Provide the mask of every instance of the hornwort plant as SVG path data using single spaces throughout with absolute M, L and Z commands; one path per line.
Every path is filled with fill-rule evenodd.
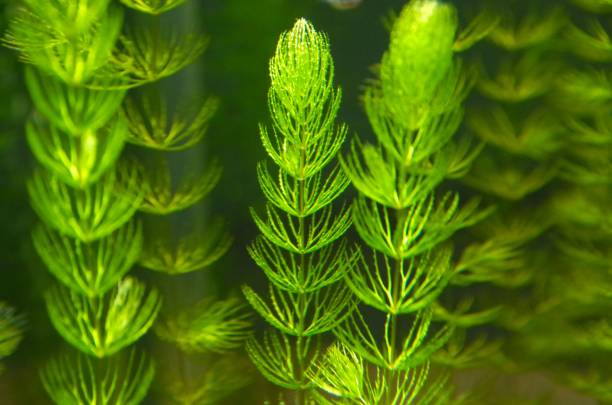
M 335 327 L 350 311 L 353 304 L 350 291 L 342 281 L 344 273 L 355 259 L 355 255 L 341 238 L 350 225 L 350 214 L 346 208 L 334 209 L 333 203 L 348 185 L 348 179 L 334 160 L 347 134 L 347 126 L 335 122 L 342 94 L 333 84 L 334 67 L 327 38 L 304 19 L 299 19 L 291 30 L 281 35 L 274 55 L 270 62 L 271 87 L 268 93 L 268 103 L 272 120 L 272 128 L 260 127 L 261 140 L 267 153 L 278 168 L 276 173 L 271 173 L 265 162 L 258 165 L 258 179 L 262 190 L 267 199 L 266 214 L 263 218 L 253 210 L 253 217 L 261 234 L 249 248 L 250 255 L 269 279 L 269 298 L 265 299 L 248 286 L 243 287 L 245 296 L 254 309 L 275 329 L 267 332 L 262 339 L 250 338 L 246 347 L 251 359 L 265 377 L 278 386 L 294 391 L 294 404 L 312 403 L 311 392 L 313 385 L 307 374 L 320 354 L 321 335 Z
M 488 32 L 494 24 L 481 17 L 458 36 L 456 11 L 451 5 L 430 0 L 417 0 L 409 3 L 393 22 L 389 48 L 376 70 L 377 76 L 367 84 L 363 100 L 365 109 L 378 144 L 365 143 L 356 138 L 352 143 L 349 154 L 340 159 L 344 170 L 359 193 L 352 206 L 353 223 L 363 243 L 359 248 L 358 258 L 346 273 L 345 281 L 360 303 L 359 307 L 333 331 L 339 341 L 332 346 L 310 374 L 316 386 L 329 395 L 318 395 L 319 403 L 372 404 L 459 403 L 466 398 L 455 397 L 444 373 L 430 378 L 429 368 L 434 356 L 460 328 L 476 323 L 472 314 L 444 312 L 437 301 L 449 282 L 461 272 L 452 262 L 452 248 L 448 240 L 455 232 L 478 222 L 491 212 L 490 208 L 480 207 L 478 198 L 461 205 L 458 193 L 439 191 L 444 178 L 456 178 L 464 174 L 480 148 L 470 148 L 468 143 L 451 141 L 463 118 L 462 102 L 471 88 L 473 73 L 454 60 L 454 52 L 468 47 Z M 450 364 L 462 351 L 457 349 L 438 356 L 437 361 Z
M 262 375 L 282 391 L 278 404 L 369 404 L 383 405 L 493 403 L 451 382 L 455 370 L 494 365 L 505 370 L 545 369 L 561 382 L 603 402 L 610 402 L 609 314 L 610 201 L 610 27 L 604 17 L 612 10 L 609 0 L 572 0 L 573 5 L 510 1 L 513 13 L 484 9 L 460 32 L 457 11 L 448 1 L 410 0 L 400 13 L 388 19 L 391 43 L 364 89 L 362 102 L 374 136 L 370 141 L 355 137 L 342 152 L 349 128 L 338 120 L 342 92 L 334 83 L 334 67 L 328 39 L 303 18 L 281 35 L 270 63 L 269 125 L 260 125 L 260 140 L 271 161 L 257 166 L 257 180 L 267 201 L 264 210 L 250 210 L 259 234 L 247 251 L 268 280 L 267 294 L 243 285 L 245 300 L 271 327 L 260 335 L 251 334 L 251 319 L 242 298 L 206 296 L 194 305 L 171 289 L 200 269 L 211 268 L 228 251 L 232 240 L 221 221 L 212 221 L 186 234 L 180 225 L 220 182 L 221 165 L 212 158 L 202 171 L 180 170 L 177 164 L 201 143 L 220 103 L 214 96 L 175 106 L 165 94 L 161 79 L 178 80 L 176 74 L 198 59 L 209 43 L 205 35 L 169 29 L 170 14 L 186 0 L 20 0 L 3 41 L 26 61 L 25 81 L 35 108 L 25 126 L 26 138 L 38 165 L 27 186 L 32 207 L 41 220 L 32 235 L 34 247 L 55 281 L 44 297 L 52 325 L 77 353 L 56 356 L 39 371 L 49 397 L 57 404 L 136 404 L 144 401 L 154 378 L 159 380 L 154 396 L 171 403 L 204 405 L 219 402 L 248 383 L 251 374 L 233 352 L 246 341 L 246 352 Z M 0 307 L 0 359 L 13 352 L 22 337 L 23 319 L 2 303 Z M 485 37 L 493 45 L 482 49 L 495 56 L 475 68 L 456 56 Z M 465 100 L 474 83 L 482 96 L 467 113 L 466 126 L 481 142 L 461 131 Z M 162 282 L 154 289 L 128 273 L 136 265 L 157 273 L 140 273 Z M 151 328 L 161 340 L 154 355 L 138 347 Z M 515 394 L 495 398 L 495 403 L 528 403 Z M 343 193 L 352 184 L 356 196 L 350 206 L 342 205 Z M 478 192 L 497 207 L 479 203 Z M 505 336 L 504 344 L 490 338 Z
M 268 201 L 266 221 L 253 214 L 262 235 L 249 250 L 270 281 L 270 305 L 247 286 L 244 292 L 252 305 L 277 331 L 268 332 L 261 343 L 253 338 L 247 345 L 250 356 L 263 374 L 276 385 L 296 391 L 293 403 L 379 403 L 384 404 L 427 403 L 451 397 L 442 379 L 425 388 L 430 357 L 448 341 L 455 328 L 451 323 L 433 332 L 434 303 L 449 281 L 457 272 L 451 264 L 451 249 L 442 243 L 456 231 L 475 223 L 491 212 L 473 200 L 460 209 L 457 193 L 437 194 L 436 189 L 445 177 L 457 177 L 464 173 L 479 150 L 464 143 L 457 145 L 449 141 L 462 120 L 461 103 L 469 89 L 471 76 L 453 61 L 453 49 L 467 49 L 495 25 L 481 16 L 456 38 L 456 17 L 453 7 L 433 1 L 412 1 L 392 25 L 391 46 L 378 69 L 379 77 L 369 83 L 363 100 L 379 146 L 353 141 L 350 154 L 341 160 L 343 173 L 331 168 L 326 179 L 319 173 L 338 151 L 345 136 L 342 126 L 335 135 L 333 123 L 340 97 L 332 89 L 331 59 L 326 39 L 301 19 L 290 32 L 282 35 L 270 64 L 271 87 L 268 98 L 274 130 L 261 129 L 262 141 L 269 156 L 280 167 L 276 184 L 265 165 L 259 165 L 258 179 Z M 344 238 L 335 249 L 330 244 L 347 230 L 350 221 L 342 209 L 334 216 L 328 204 L 346 188 L 346 175 L 360 193 L 351 210 L 354 225 L 371 252 L 345 246 Z M 355 300 L 383 312 L 383 334 L 377 338 L 376 319 L 360 309 L 353 311 Z M 339 340 L 324 354 L 314 337 L 331 329 Z M 454 323 L 470 324 L 462 314 L 454 314 Z M 353 294 L 353 299 L 342 289 L 345 284 Z M 323 395 L 316 387 L 332 395 Z M 336 289 L 330 298 L 325 294 Z
M 150 169 L 132 159 L 119 159 L 127 142 L 163 151 L 183 150 L 201 141 L 216 107 L 215 99 L 205 100 L 197 111 L 169 115 L 163 100 L 152 97 L 124 99 L 127 90 L 158 81 L 175 73 L 198 58 L 207 45 L 207 38 L 190 33 L 183 35 L 161 32 L 158 15 L 179 5 L 184 1 L 123 0 L 123 5 L 154 16 L 151 24 L 133 30 L 128 23 L 122 35 L 124 9 L 109 1 L 53 2 L 26 0 L 18 6 L 5 39 L 6 43 L 19 51 L 22 59 L 29 64 L 26 70 L 27 86 L 37 111 L 31 116 L 26 129 L 28 142 L 40 165 L 28 186 L 32 206 L 43 222 L 33 233 L 34 246 L 45 264 L 59 282 L 45 294 L 47 308 L 52 323 L 65 340 L 84 354 L 76 357 L 68 355 L 51 360 L 41 371 L 42 381 L 51 398 L 58 404 L 109 403 L 138 404 L 146 395 L 155 373 L 154 361 L 142 351 L 126 350 L 151 328 L 161 307 L 162 298 L 159 292 L 127 274 L 134 264 L 171 274 L 181 274 L 210 265 L 228 249 L 230 238 L 217 226 L 206 235 L 182 239 L 174 248 L 164 241 L 144 236 L 142 221 L 134 216 L 139 211 L 161 215 L 185 209 L 202 199 L 214 186 L 221 171 L 214 164 L 206 175 L 185 181 L 174 191 L 165 164 Z M 229 299 L 198 306 L 198 310 L 164 318 L 157 328 L 159 335 L 185 350 L 225 352 L 236 347 L 245 336 L 248 323 L 239 300 Z M 186 382 L 174 381 L 165 387 L 178 403 L 207 403 L 244 384 L 245 377 L 233 378 L 227 363 L 219 362 L 203 379 L 203 383 L 193 392 L 188 392 Z M 226 385 L 209 384 L 215 380 Z

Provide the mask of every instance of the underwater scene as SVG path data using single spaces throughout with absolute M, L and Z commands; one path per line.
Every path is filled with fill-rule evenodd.
M 0 0 L 0 405 L 165 405 L 612 405 L 612 0 Z

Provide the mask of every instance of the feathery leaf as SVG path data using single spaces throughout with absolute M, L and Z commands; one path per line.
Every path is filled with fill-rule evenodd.
M 148 95 L 137 98 L 130 97 L 126 99 L 122 111 L 127 120 L 129 129 L 127 141 L 137 145 L 158 150 L 171 151 L 178 151 L 186 149 L 198 143 L 205 136 L 210 120 L 218 108 L 219 101 L 213 96 L 198 104 L 198 108 L 187 108 L 179 109 L 171 115 L 168 111 L 168 107 L 161 97 Z
M 92 298 L 101 296 L 114 286 L 129 270 L 134 264 L 140 255 L 143 237 L 140 223 L 132 221 L 107 236 L 92 242 L 87 243 L 63 235 L 44 225 L 38 225 L 32 236 L 33 242 L 37 252 L 51 273 L 66 286 L 73 290 Z
M 52 322 L 59 333 L 72 345 L 85 353 L 93 355 L 99 358 L 111 355 L 139 339 L 152 325 L 161 306 L 161 298 L 156 290 L 152 289 L 147 293 L 143 284 L 131 277 L 122 279 L 111 293 L 101 298 L 89 299 L 63 287 L 55 286 L 45 294 L 48 312 Z
M 137 169 L 133 167 L 124 167 L 109 171 L 99 182 L 82 190 L 72 189 L 65 185 L 56 177 L 38 171 L 28 184 L 28 189 L 32 206 L 37 213 L 47 224 L 61 233 L 85 242 L 89 242 L 103 237 L 113 232 L 129 221 L 139 207 L 146 190 L 138 183 Z
M 119 119 L 96 131 L 87 130 L 75 137 L 38 120 L 30 120 L 26 127 L 26 134 L 32 153 L 43 166 L 65 183 L 73 187 L 82 188 L 88 187 L 99 180 L 101 176 L 111 168 L 119 157 L 124 145 L 127 128 L 124 121 Z
M 246 310 L 244 303 L 235 298 L 231 298 L 223 300 L 214 300 L 209 298 L 202 301 L 173 315 L 163 317 L 155 326 L 155 332 L 162 339 L 172 342 L 184 351 L 192 353 L 205 352 L 224 352 L 238 348 L 249 335 L 251 326 L 250 315 Z
M 132 350 L 126 356 L 119 355 L 97 362 L 89 357 L 80 354 L 74 358 L 65 354 L 49 361 L 41 371 L 41 379 L 46 391 L 56 404 L 67 405 L 100 404 L 137 405 L 144 399 L 155 374 L 155 367 L 153 361 L 143 354 Z
M 205 229 L 195 231 L 181 238 L 174 243 L 163 234 L 155 233 L 146 235 L 143 250 L 138 263 L 148 269 L 172 275 L 182 274 L 198 270 L 209 266 L 222 257 L 231 246 L 232 238 L 227 232 L 222 221 L 215 221 Z

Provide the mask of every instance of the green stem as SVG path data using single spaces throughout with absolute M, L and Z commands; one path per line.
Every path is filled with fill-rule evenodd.
M 306 317 L 306 308 L 305 293 L 299 291 L 298 296 L 298 309 L 300 312 L 298 315 L 298 329 L 299 333 L 296 343 L 297 374 L 299 381 L 303 383 L 304 377 L 305 364 L 306 360 L 303 354 L 304 350 L 304 336 L 303 338 L 304 321 Z M 300 145 L 300 177 L 297 181 L 298 185 L 298 211 L 300 215 L 298 220 L 299 246 L 304 247 L 306 243 L 305 236 L 305 222 L 303 214 L 305 202 L 304 201 L 305 180 L 303 180 L 303 176 L 306 158 L 305 145 Z M 300 252 L 300 271 L 299 275 L 300 285 L 303 286 L 305 282 L 304 268 L 305 264 L 305 254 Z M 301 405 L 305 403 L 305 392 L 303 388 L 297 391 L 296 401 L 296 405 Z
M 396 252 L 401 252 L 403 243 L 403 232 L 409 211 L 407 207 L 396 209 L 396 225 L 393 236 Z M 389 325 L 389 334 L 388 341 L 389 347 L 387 348 L 388 358 L 390 362 L 394 361 L 396 354 L 396 349 L 398 337 L 397 328 L 398 317 L 397 313 L 387 313 Z M 393 308 L 399 301 L 401 288 L 399 287 L 402 280 L 401 276 L 404 264 L 403 257 L 395 257 L 392 287 L 392 292 Z M 406 167 L 403 163 L 398 174 L 397 183 L 398 188 L 405 184 L 407 175 L 406 171 Z M 385 371 L 387 387 L 393 387 L 393 381 L 396 377 L 395 370 L 387 369 Z M 391 404 L 392 399 L 395 394 L 390 388 L 386 389 L 386 404 Z

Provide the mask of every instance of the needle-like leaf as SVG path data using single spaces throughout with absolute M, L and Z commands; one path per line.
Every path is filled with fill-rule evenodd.
M 44 387 L 55 403 L 65 405 L 102 404 L 131 405 L 137 405 L 144 399 L 155 374 L 155 365 L 145 354 L 132 350 L 126 355 L 119 355 L 99 361 L 94 360 L 81 354 L 77 356 L 62 355 L 49 361 L 41 371 L 41 379 Z
M 151 327 L 161 306 L 161 298 L 156 290 L 146 291 L 144 284 L 131 277 L 127 277 L 118 283 L 117 287 L 109 294 L 100 298 L 90 299 L 75 292 L 59 286 L 54 287 L 46 293 L 45 297 L 50 318 L 58 332 L 72 345 L 85 353 L 102 358 L 113 354 L 136 341 Z

